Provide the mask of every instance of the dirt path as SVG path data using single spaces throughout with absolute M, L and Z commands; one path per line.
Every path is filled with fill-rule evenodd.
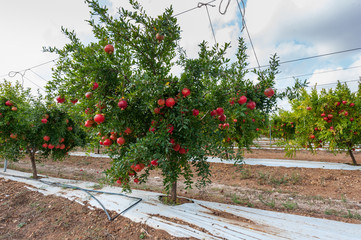
M 93 210 L 89 209 L 87 205 L 82 205 L 74 201 L 70 201 L 61 197 L 49 196 L 45 196 L 41 193 L 29 190 L 25 184 L 4 179 L 0 177 L 0 239 L 8 240 L 15 239 L 117 239 L 180 239 L 190 239 L 188 238 L 176 238 L 161 230 L 156 230 L 145 224 L 136 223 L 124 217 L 120 216 L 111 222 L 106 218 L 104 212 L 98 209 Z M 117 215 L 113 211 L 112 215 Z

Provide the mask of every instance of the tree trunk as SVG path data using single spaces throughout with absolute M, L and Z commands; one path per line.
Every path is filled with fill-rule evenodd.
M 357 163 L 352 151 L 353 150 L 348 150 L 349 152 L 349 154 L 352 160 L 353 165 L 357 165 Z
M 171 182 L 171 188 L 169 193 L 168 200 L 174 204 L 176 203 L 177 197 L 177 180 L 176 178 L 172 184 Z M 166 157 L 168 161 L 168 162 L 173 163 L 176 161 L 170 157 L 169 153 Z
M 169 199 L 172 203 L 176 203 L 177 197 L 177 181 L 176 181 L 172 183 Z
M 36 149 L 29 149 L 29 151 L 32 167 L 33 175 L 33 179 L 38 179 L 37 171 L 36 167 L 35 156 Z

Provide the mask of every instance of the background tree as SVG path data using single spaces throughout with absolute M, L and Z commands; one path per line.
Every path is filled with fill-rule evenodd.
M 271 123 L 272 133 L 272 138 L 280 139 L 282 144 L 288 141 L 289 140 L 294 140 L 295 138 L 296 121 L 295 116 L 292 112 L 283 110 L 279 110 L 277 114 L 272 115 Z
M 0 84 L 0 138 L 1 142 L 0 147 L 1 157 L 15 161 L 20 159 L 27 155 L 29 156 L 32 164 L 33 174 L 33 178 L 38 178 L 36 167 L 36 161 L 50 156 L 53 160 L 58 160 L 62 158 L 73 148 L 77 146 L 83 146 L 85 134 L 73 121 L 66 112 L 54 106 L 44 104 L 41 94 L 36 98 L 30 94 L 30 89 L 25 89 L 18 83 L 12 84 L 6 81 Z
M 336 154 L 337 153 L 346 151 L 351 158 L 354 165 L 358 164 L 357 163 L 353 153 L 355 146 L 361 143 L 360 127 L 361 125 L 360 111 L 361 106 L 360 97 L 360 89 L 356 92 L 351 92 L 347 85 L 339 82 L 335 88 L 327 91 L 323 88 L 319 93 L 315 86 L 309 94 L 306 90 L 301 91 L 300 98 L 291 101 L 294 118 L 296 123 L 295 136 L 295 140 L 291 142 L 291 154 L 295 149 L 303 147 L 307 148 L 313 152 L 318 148 L 325 148 Z
M 86 45 L 82 44 L 74 32 L 63 28 L 64 33 L 71 41 L 63 48 L 50 47 L 45 51 L 56 52 L 59 56 L 53 79 L 46 88 L 54 96 L 58 95 L 58 102 L 81 109 L 85 127 L 99 135 L 100 144 L 106 146 L 106 152 L 112 159 L 112 166 L 107 172 L 108 177 L 129 190 L 131 178 L 135 183 L 145 182 L 151 169 L 160 168 L 163 172 L 165 189 L 170 195 L 171 202 L 176 200 L 177 181 L 180 176 L 184 177 L 187 188 L 191 187 L 194 171 L 198 178 L 198 186 L 203 186 L 209 182 L 210 171 L 206 156 L 216 156 L 233 159 L 240 164 L 242 158 L 241 151 L 233 151 L 234 143 L 241 149 L 249 146 L 254 138 L 258 136 L 257 126 L 262 126 L 265 111 L 274 100 L 269 100 L 273 95 L 274 77 L 277 71 L 278 61 L 275 55 L 271 60 L 271 68 L 263 71 L 256 71 L 259 76 L 259 84 L 255 86 L 250 80 L 245 80 L 246 66 L 245 43 L 240 39 L 236 63 L 229 64 L 230 60 L 224 57 L 229 45 L 209 47 L 205 42 L 201 43 L 198 58 L 189 59 L 184 51 L 180 51 L 178 61 L 176 57 L 179 48 L 180 30 L 173 15 L 172 8 L 166 9 L 164 13 L 156 18 L 149 17 L 137 1 L 130 1 L 135 11 L 119 9 L 119 18 L 108 15 L 106 8 L 99 5 L 97 1 L 88 0 L 93 18 L 89 21 L 97 41 Z M 184 69 L 180 77 L 172 75 L 172 68 L 176 65 L 180 66 Z

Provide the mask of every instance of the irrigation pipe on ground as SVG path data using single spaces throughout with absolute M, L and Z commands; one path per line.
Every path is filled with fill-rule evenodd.
M 12 175 L 8 174 L 0 173 L 0 175 L 4 175 L 16 178 L 21 178 L 29 180 L 38 181 L 45 184 L 64 188 L 68 188 L 76 190 L 80 190 L 86 193 L 96 201 L 97 201 L 102 208 L 106 214 L 109 221 L 113 221 L 115 219 L 120 215 L 124 213 L 136 205 L 141 201 L 142 201 L 142 198 L 134 197 L 119 193 L 106 192 L 97 190 L 86 189 L 75 186 L 60 183 L 56 182 L 52 182 L 39 179 L 35 179 L 27 177 Z M 136 199 L 136 202 L 131 205 L 122 211 L 112 218 L 102 203 L 92 194 L 90 192 L 100 193 L 105 194 L 122 196 L 133 199 Z

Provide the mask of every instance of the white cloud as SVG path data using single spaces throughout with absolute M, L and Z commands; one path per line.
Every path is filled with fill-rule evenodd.
M 205 5 L 203 6 L 177 16 L 178 24 L 180 25 L 182 32 L 180 44 L 185 48 L 189 57 L 196 57 L 199 49 L 198 46 L 203 40 L 207 41 L 211 45 L 215 44 Z M 238 10 L 236 7 L 236 2 L 232 1 L 225 15 L 221 15 L 218 11 L 218 7 L 219 1 L 213 3 L 210 3 L 216 7 L 208 6 L 209 15 L 210 15 L 216 38 L 218 43 L 222 45 L 226 42 L 232 42 L 232 45 L 237 46 L 237 41 L 240 32 L 237 20 L 237 14 Z M 150 16 L 155 17 L 163 13 L 164 9 L 173 6 L 174 15 L 178 14 L 190 9 L 197 7 L 198 3 L 199 2 L 179 0 L 160 1 L 154 0 L 149 0 L 145 1 L 139 1 Z M 116 14 L 117 11 L 115 9 L 119 7 L 119 1 L 115 0 L 109 0 L 112 5 L 111 13 Z M 121 7 L 128 9 L 130 9 L 130 5 L 126 1 L 122 1 Z M 229 57 L 234 54 L 234 50 L 229 52 Z
M 361 56 L 360 58 L 348 67 L 346 69 L 340 66 L 335 68 L 331 68 L 317 69 L 309 79 L 310 86 L 317 84 L 319 88 L 334 88 L 337 82 L 338 81 L 342 82 L 346 82 L 351 89 L 357 89 L 357 83 L 360 79 L 361 73 Z
M 163 13 L 166 8 L 172 6 L 174 14 L 177 19 L 182 32 L 181 35 L 180 46 L 185 49 L 188 57 L 193 58 L 198 56 L 199 49 L 198 45 L 203 41 L 206 41 L 210 47 L 214 45 L 215 41 L 213 36 L 210 22 L 207 14 L 207 10 L 205 6 L 198 8 L 196 8 L 199 2 L 179 0 L 160 1 L 154 0 L 149 0 L 145 1 L 139 1 L 149 16 L 156 17 Z M 215 2 L 210 4 L 215 6 L 213 7 L 208 4 L 208 10 L 217 42 L 221 47 L 226 42 L 231 42 L 233 47 L 228 51 L 226 56 L 230 58 L 234 56 L 240 34 L 240 27 L 237 18 L 238 9 L 235 1 L 232 1 L 227 10 L 226 14 L 222 15 L 218 11 L 219 1 Z M 111 3 L 110 12 L 113 16 L 119 17 L 117 9 L 120 7 L 130 10 L 132 9 L 128 1 L 122 1 L 121 7 L 118 0 L 107 0 Z M 182 70 L 178 67 L 173 68 L 173 73 L 177 76 Z M 181 13 L 190 9 L 194 9 L 184 13 Z M 226 5 L 222 5 L 222 11 Z
M 82 39 L 86 39 L 90 33 L 91 29 L 84 20 L 88 18 L 89 15 L 87 6 L 81 1 L 65 0 L 59 1 L 37 0 L 30 1 L 16 0 L 10 1 L 2 1 L 0 5 L 0 28 L 2 32 L 0 42 L 0 50 L 1 54 L 0 61 L 0 75 L 2 76 L 11 71 L 17 71 L 25 69 L 53 59 L 57 57 L 56 55 L 42 52 L 42 46 L 56 46 L 60 47 L 64 45 L 66 39 L 61 32 L 61 25 L 76 31 Z M 51 79 L 51 69 L 52 63 L 32 70 L 47 79 Z M 45 86 L 45 81 L 28 71 L 25 76 L 30 79 L 38 85 Z M 25 78 L 25 86 L 37 89 L 38 87 Z M 14 78 L 6 78 L 12 80 L 16 79 L 21 80 L 20 75 L 18 75 Z
M 281 61 L 305 57 L 353 48 L 360 47 L 361 39 L 360 23 L 361 19 L 361 2 L 357 0 L 338 1 L 334 0 L 272 0 L 254 0 L 247 1 L 246 12 L 246 21 L 259 60 L 261 65 L 267 65 L 271 55 L 277 53 Z M 42 46 L 63 46 L 67 39 L 60 33 L 60 27 L 64 26 L 74 30 L 83 41 L 89 41 L 91 34 L 91 30 L 85 20 L 89 19 L 89 9 L 83 1 L 65 0 L 35 0 L 31 1 L 13 0 L 0 3 L 0 27 L 2 34 L 0 49 L 0 76 L 14 70 L 21 70 L 47 61 L 56 58 L 54 54 L 42 53 Z M 189 57 L 196 57 L 199 50 L 198 45 L 201 41 L 205 40 L 213 46 L 214 42 L 206 10 L 204 6 L 178 16 L 178 22 L 182 30 L 182 38 L 180 43 L 187 51 Z M 341 68 L 346 68 L 357 64 L 361 65 L 361 51 L 352 52 L 281 65 L 279 77 L 292 76 Z M 237 44 L 237 38 L 242 35 L 249 42 L 246 32 L 240 33 L 241 24 L 239 11 L 236 1 L 231 1 L 226 14 L 222 16 L 218 11 L 220 0 L 211 3 L 216 7 L 207 6 L 211 17 L 217 41 L 222 45 L 226 42 L 231 42 L 233 46 L 227 56 L 232 58 Z M 161 14 L 167 6 L 173 5 L 174 14 L 196 7 L 199 2 L 183 0 L 170 0 L 166 1 L 148 0 L 139 0 L 148 14 L 154 17 Z M 359 68 L 331 73 L 327 75 L 317 74 L 307 77 L 314 83 L 326 83 L 338 80 L 357 78 L 360 74 Z M 116 15 L 118 7 L 129 8 L 128 0 L 100 0 L 102 4 L 106 2 L 112 14 Z M 51 78 L 50 64 L 34 69 L 37 73 L 47 79 Z M 26 76 L 39 85 L 43 86 L 45 82 L 29 71 Z M 277 87 L 283 88 L 292 84 L 292 79 L 277 80 Z M 257 65 L 249 44 L 248 53 L 250 57 L 250 68 Z M 226 6 L 227 1 L 223 1 L 222 10 Z M 28 86 L 36 87 L 34 84 L 27 82 Z
M 267 64 L 268 59 L 271 54 L 276 53 L 280 56 L 280 62 L 284 61 L 344 50 L 359 47 L 361 42 L 361 34 L 359 22 L 361 22 L 361 2 L 356 0 L 341 1 L 329 0 L 322 0 L 318 1 L 308 0 L 299 1 L 295 0 L 284 1 L 280 0 L 271 1 L 265 0 L 254 0 L 247 2 L 246 13 L 246 19 L 251 36 L 261 65 Z M 291 76 L 334 69 L 339 67 L 344 68 L 350 66 L 356 58 L 361 56 L 360 51 L 356 51 L 345 54 L 341 54 L 284 64 L 280 67 L 281 73 L 279 77 Z M 319 82 L 325 82 L 336 81 L 335 79 L 348 79 L 352 74 L 347 71 L 343 71 L 336 74 L 335 73 L 327 75 L 315 74 L 311 80 L 315 83 L 317 78 Z M 282 88 L 293 84 L 293 80 L 282 80 L 277 83 L 277 86 Z M 251 66 L 256 66 L 255 59 L 249 50 L 250 56 Z
M 326 51 L 333 51 L 336 47 L 343 48 L 359 46 L 360 33 L 355 33 L 359 27 L 357 23 L 361 20 L 360 12 L 361 4 L 358 0 L 350 0 L 342 2 L 331 0 L 321 0 L 317 1 L 309 0 L 291 0 L 285 1 L 279 0 L 275 1 L 259 0 L 248 1 L 246 9 L 246 18 L 249 29 L 256 42 L 262 46 L 267 45 L 276 45 L 282 42 L 297 41 L 306 43 L 315 47 L 319 50 Z M 350 34 L 354 39 L 349 39 Z
M 0 50 L 1 54 L 0 65 L 0 76 L 4 76 L 7 72 L 22 70 L 56 58 L 56 54 L 42 53 L 42 46 L 55 46 L 60 47 L 64 45 L 67 41 L 66 37 L 61 33 L 61 26 L 74 30 L 83 42 L 88 42 L 92 35 L 90 26 L 86 22 L 90 16 L 88 7 L 83 1 L 65 0 L 36 0 L 32 1 L 12 0 L 0 4 L 0 29 L 2 29 L 2 36 L 8 36 L 1 39 Z M 199 50 L 198 44 L 204 40 L 213 45 L 214 41 L 206 9 L 204 6 L 180 15 L 177 18 L 182 30 L 182 38 L 180 43 L 186 50 L 189 57 L 196 57 Z M 218 2 L 214 2 L 216 7 L 207 6 L 210 14 L 218 43 L 222 45 L 226 42 L 231 42 L 236 47 L 239 34 L 239 28 L 236 16 L 237 13 L 236 2 L 231 3 L 226 14 L 222 15 L 218 13 Z M 163 11 L 172 4 L 175 15 L 189 9 L 196 7 L 198 2 L 178 0 L 163 1 L 149 0 L 141 0 L 140 2 L 149 15 L 155 17 L 163 13 Z M 130 5 L 128 0 L 100 0 L 101 4 L 107 4 L 111 14 L 117 16 L 118 8 L 123 7 L 130 10 Z M 25 76 L 31 80 L 24 80 L 25 85 L 32 88 L 44 87 L 46 82 L 31 72 L 27 72 Z M 49 64 L 33 69 L 33 70 L 46 79 L 51 79 L 51 67 L 54 64 Z M 20 74 L 10 80 L 21 80 Z M 229 57 L 234 56 L 234 50 L 228 52 Z

